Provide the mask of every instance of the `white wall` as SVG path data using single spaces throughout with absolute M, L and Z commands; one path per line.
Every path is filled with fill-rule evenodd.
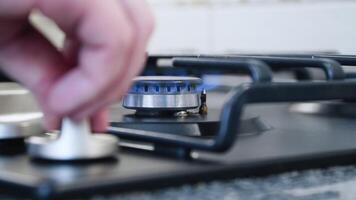
M 271 0 L 267 4 L 260 0 L 251 0 L 247 3 L 237 3 L 233 0 L 225 0 L 226 4 L 219 1 L 196 1 L 192 4 L 173 1 L 158 0 L 151 0 L 157 20 L 157 29 L 151 42 L 150 53 L 193 52 L 229 52 L 234 51 L 241 52 L 294 51 L 335 50 L 349 54 L 356 54 L 356 1 L 320 1 L 314 0 L 294 2 L 284 3 L 274 3 L 279 0 Z

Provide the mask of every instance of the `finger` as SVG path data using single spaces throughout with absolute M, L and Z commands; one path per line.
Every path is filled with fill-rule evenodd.
M 79 41 L 75 39 L 67 37 L 64 42 L 64 47 L 63 45 L 62 53 L 67 63 L 68 63 L 72 66 L 77 66 L 78 64 L 79 52 L 81 47 Z
M 77 38 L 83 45 L 79 55 L 78 67 L 74 69 L 64 76 L 56 85 L 50 95 L 50 105 L 54 111 L 63 115 L 67 115 L 72 113 L 83 105 L 87 105 L 91 102 L 106 89 L 110 86 L 124 68 L 124 64 L 126 61 L 127 50 L 131 48 L 132 42 L 131 27 L 123 9 L 117 6 L 117 2 L 108 0 L 103 2 L 98 0 L 89 1 L 79 0 L 75 1 L 69 0 L 58 1 L 52 0 L 42 0 L 39 8 L 48 16 L 53 19 L 61 28 L 72 36 Z M 65 9 L 66 15 L 62 15 Z M 115 25 L 111 22 L 115 20 Z M 110 27 L 110 31 L 106 30 Z
M 35 6 L 36 0 L 24 0 L 20 1 L 6 0 L 0 0 L 0 61 L 3 71 L 16 80 L 27 86 L 35 95 L 44 114 L 44 122 L 45 128 L 49 130 L 58 129 L 60 120 L 58 116 L 50 112 L 46 103 L 47 94 L 55 80 L 63 74 L 66 70 L 65 64 L 60 53 L 40 34 L 28 23 L 28 17 L 30 13 Z
M 90 118 L 91 126 L 91 128 L 95 134 L 96 133 L 106 132 L 108 124 L 108 111 L 107 109 L 103 109 L 98 111 Z
M 16 0 L 0 0 L 0 17 L 4 17 L 8 18 L 15 17 L 23 17 L 27 18 L 28 14 L 30 13 L 36 2 L 36 0 L 20 0 L 22 1 Z
M 151 36 L 154 28 L 154 18 L 152 13 L 148 5 L 145 1 L 139 0 L 121 0 L 119 2 L 126 11 L 128 16 L 132 23 L 134 28 L 135 40 L 134 46 L 129 55 L 127 66 L 128 70 L 126 78 L 122 83 L 122 88 L 118 88 L 117 92 L 119 97 L 121 97 L 131 84 L 132 79 L 140 73 L 143 69 L 146 58 L 146 51 L 150 36 Z
M 24 32 L 28 26 L 28 22 L 27 18 L 34 5 L 34 0 L 15 1 L 11 0 L 0 0 L 0 46 L 4 45 L 8 42 L 10 42 L 20 34 L 24 33 Z
M 70 116 L 74 119 L 79 120 L 97 111 L 106 107 L 109 107 L 112 103 L 117 101 L 122 98 L 123 94 L 125 94 L 131 85 L 132 81 L 132 79 L 131 78 L 128 82 L 120 84 L 121 83 L 116 83 L 116 85 L 112 87 L 112 89 L 109 93 L 105 99 L 98 100 L 94 102 L 92 102 L 90 106 L 87 106 L 87 108 L 79 110 L 73 115 Z M 118 85 L 119 87 L 120 88 L 116 89 Z M 141 59 L 144 60 L 146 59 Z M 127 75 L 130 76 L 132 75 Z
M 124 79 L 118 79 L 117 81 L 113 82 L 113 86 L 109 88 L 107 98 L 100 101 L 95 102 L 86 109 L 78 110 L 73 117 L 79 119 L 99 109 L 108 105 L 118 99 L 127 91 L 131 84 L 131 80 L 142 70 L 146 57 L 146 51 L 147 45 L 149 38 L 152 33 L 154 26 L 154 19 L 152 14 L 148 8 L 148 5 L 141 0 L 131 0 L 129 1 L 121 1 L 119 2 L 124 8 L 128 15 L 130 20 L 134 27 L 135 41 L 134 46 L 131 51 L 128 57 L 128 62 L 126 65 L 128 70 Z
M 59 130 L 61 122 L 61 117 L 59 116 L 46 113 L 44 113 L 44 126 L 46 130 L 51 131 L 55 130 Z
M 123 85 L 121 91 L 119 87 L 118 94 L 120 98 L 131 84 L 132 79 L 140 73 L 143 69 L 146 58 L 146 52 L 149 39 L 154 29 L 154 18 L 152 13 L 148 6 L 147 2 L 140 0 L 122 0 L 118 2 L 123 6 L 127 13 L 134 27 L 135 33 L 136 38 L 134 46 L 130 54 L 129 62 L 127 65 L 129 70 L 127 73 L 126 80 L 122 81 Z
M 58 127 L 58 122 L 56 122 L 58 118 L 55 114 L 51 113 L 46 100 L 51 87 L 54 85 L 58 78 L 62 76 L 68 69 L 67 64 L 63 62 L 63 58 L 60 52 L 57 51 L 42 35 L 29 26 L 24 33 L 18 34 L 6 43 L 0 46 L 0 61 L 3 71 L 13 78 L 29 88 L 35 95 L 46 117 L 50 115 L 50 119 L 45 122 L 47 128 L 53 129 Z

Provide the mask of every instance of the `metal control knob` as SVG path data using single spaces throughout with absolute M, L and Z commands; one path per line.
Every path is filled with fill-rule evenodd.
M 31 137 L 26 140 L 26 143 L 28 147 L 28 153 L 31 157 L 36 158 L 51 160 L 67 161 L 74 160 L 85 160 L 98 159 L 116 156 L 118 152 L 118 139 L 114 136 L 106 134 L 91 134 L 89 123 L 85 120 L 79 122 L 75 122 L 68 118 L 63 119 L 60 133 L 56 136 L 38 137 Z

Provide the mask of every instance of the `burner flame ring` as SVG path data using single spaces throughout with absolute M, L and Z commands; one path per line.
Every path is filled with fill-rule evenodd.
M 198 108 L 200 105 L 200 97 L 199 92 L 197 88 L 202 82 L 200 78 L 190 77 L 159 76 L 145 76 L 134 79 L 134 83 L 132 88 L 124 98 L 123 101 L 123 107 L 130 109 L 134 109 L 138 111 L 182 111 L 190 109 Z

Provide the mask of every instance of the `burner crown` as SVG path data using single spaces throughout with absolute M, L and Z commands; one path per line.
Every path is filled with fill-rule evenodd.
M 134 79 L 133 87 L 131 89 L 128 93 L 147 94 L 172 94 L 193 93 L 197 93 L 197 85 L 200 85 L 202 81 L 200 78 L 192 77 L 188 77 L 166 76 L 144 76 L 142 77 L 138 77 Z
M 134 79 L 134 82 L 132 87 L 124 98 L 123 105 L 125 108 L 138 110 L 169 111 L 178 111 L 196 108 L 200 105 L 199 95 L 199 91 L 198 87 L 202 82 L 201 78 L 191 77 L 169 76 L 142 76 Z

